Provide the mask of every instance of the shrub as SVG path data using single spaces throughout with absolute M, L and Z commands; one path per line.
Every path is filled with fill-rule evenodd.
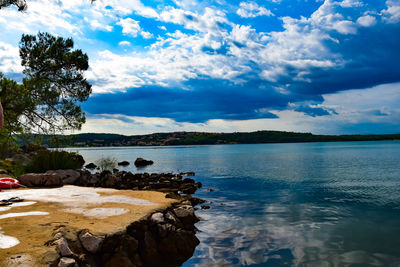
M 111 171 L 115 168 L 117 164 L 117 160 L 115 158 L 109 157 L 103 157 L 96 161 L 96 165 L 99 167 L 101 172 L 105 171 L 106 170 Z
M 32 158 L 32 163 L 27 166 L 26 169 L 27 172 L 31 172 L 38 173 L 45 172 L 49 170 L 68 169 L 79 169 L 83 167 L 84 162 L 79 154 L 71 152 L 62 151 L 54 150 L 53 151 L 47 150 L 43 150 L 37 152 Z

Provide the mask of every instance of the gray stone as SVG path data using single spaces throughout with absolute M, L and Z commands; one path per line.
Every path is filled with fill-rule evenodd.
M 167 211 L 165 215 L 165 217 L 166 219 L 174 224 L 180 223 L 179 219 L 170 211 Z
M 69 249 L 68 243 L 66 239 L 62 237 L 55 241 L 54 243 L 61 256 L 72 256 L 73 254 L 73 253 L 70 248 Z
M 157 212 L 157 213 L 152 214 L 150 219 L 153 223 L 160 224 L 165 222 L 163 214 L 161 212 Z
M 73 267 L 78 266 L 75 260 L 75 259 L 72 258 L 62 257 L 59 262 L 58 267 Z
M 53 173 L 60 175 L 61 179 L 62 177 L 63 184 L 75 184 L 80 177 L 80 173 L 77 171 L 70 169 L 66 170 L 51 170 L 46 172 L 46 174 L 55 174 Z
M 168 234 L 173 233 L 176 231 L 176 227 L 174 225 L 167 223 L 165 224 L 159 224 L 157 225 L 158 233 L 160 238 L 165 238 Z
M 18 178 L 21 184 L 30 187 L 36 187 L 34 186 L 43 187 L 48 187 L 61 186 L 64 184 L 60 175 L 55 173 L 49 174 L 44 173 L 40 174 L 32 173 L 28 173 Z
M 181 205 L 173 210 L 175 214 L 178 218 L 183 218 L 189 216 L 194 216 L 194 208 L 190 205 Z
M 62 233 L 61 232 L 57 232 L 54 236 L 53 239 L 56 240 L 57 240 L 63 237 Z
M 40 262 L 46 265 L 47 266 L 56 266 L 59 258 L 60 258 L 60 256 L 58 252 L 57 252 L 56 249 L 49 251 L 45 252 L 43 256 L 42 257 Z
M 79 238 L 83 247 L 89 252 L 94 254 L 98 252 L 101 247 L 102 243 L 104 239 L 93 235 L 86 230 L 84 230 L 79 234 Z

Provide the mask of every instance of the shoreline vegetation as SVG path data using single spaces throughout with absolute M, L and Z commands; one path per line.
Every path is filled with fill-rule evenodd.
M 129 136 L 117 134 L 87 133 L 72 135 L 58 135 L 56 138 L 63 141 L 55 143 L 51 141 L 54 136 L 46 135 L 41 135 L 42 144 L 51 147 L 102 147 L 125 146 L 162 146 L 185 145 L 202 145 L 225 144 L 240 144 L 285 143 L 322 142 L 360 141 L 377 141 L 400 140 L 400 134 L 364 135 L 317 135 L 310 133 L 305 133 L 278 131 L 257 131 L 253 132 L 216 133 L 200 132 L 181 132 L 159 133 Z

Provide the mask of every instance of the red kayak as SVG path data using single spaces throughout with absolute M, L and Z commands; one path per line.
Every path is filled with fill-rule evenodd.
M 20 186 L 20 182 L 16 179 L 11 178 L 7 177 L 3 178 L 0 178 L 0 189 L 5 189 L 18 188 Z

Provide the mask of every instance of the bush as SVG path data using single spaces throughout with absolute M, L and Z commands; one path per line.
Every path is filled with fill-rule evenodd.
M 47 170 L 70 169 L 79 169 L 83 167 L 84 162 L 79 154 L 71 152 L 52 150 L 54 151 L 47 150 L 43 150 L 37 152 L 32 158 L 32 163 L 27 166 L 26 169 L 27 172 L 39 173 L 49 171 Z
M 96 161 L 96 165 L 99 167 L 101 172 L 105 171 L 106 170 L 111 171 L 115 168 L 117 164 L 117 160 L 115 158 L 109 157 L 103 157 Z

